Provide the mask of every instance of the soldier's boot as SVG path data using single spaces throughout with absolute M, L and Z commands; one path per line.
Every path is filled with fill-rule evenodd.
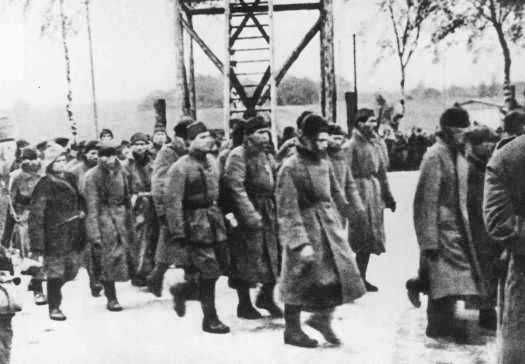
M 103 285 L 100 281 L 101 263 L 99 255 L 94 253 L 89 247 L 89 257 L 87 265 L 87 271 L 89 279 L 89 286 L 92 297 L 100 297 L 103 289 Z
M 61 289 L 63 282 L 59 279 L 49 279 L 47 283 L 47 291 L 49 312 L 49 316 L 51 320 L 60 321 L 66 320 L 66 317 L 60 309 L 62 298 Z
M 490 308 L 492 309 L 481 309 L 479 313 L 479 325 L 480 327 L 488 330 L 495 331 L 497 328 L 497 314 L 495 308 Z
M 220 321 L 218 317 L 215 305 L 215 287 L 216 279 L 201 279 L 199 287 L 200 293 L 200 300 L 203 313 L 202 330 L 209 333 L 218 334 L 225 334 L 230 332 L 230 328 Z
M 284 343 L 291 345 L 308 348 L 314 348 L 318 346 L 317 340 L 311 338 L 302 330 L 300 320 L 300 316 L 301 310 L 300 306 L 296 306 L 287 304 L 286 303 L 284 312 L 285 324 L 284 339 Z
M 187 282 L 181 282 L 183 283 L 178 283 L 170 287 L 170 292 L 173 298 L 174 309 L 178 316 L 181 317 L 185 316 L 186 310 L 186 302 L 190 284 Z
M 238 295 L 239 301 L 237 308 L 237 317 L 250 320 L 261 319 L 262 315 L 254 308 L 252 303 L 248 286 L 244 286 L 236 288 L 236 290 Z
M 426 336 L 432 338 L 455 337 L 460 337 L 460 332 L 454 324 L 454 300 L 448 297 L 434 300 L 429 299 L 427 309 L 427 321 Z
M 43 292 L 42 280 L 38 279 L 32 278 L 28 286 L 28 290 L 33 292 L 34 300 L 35 304 L 38 305 L 46 305 L 48 302 L 46 296 Z
M 407 280 L 406 284 L 407 294 L 409 300 L 412 304 L 414 307 L 419 308 L 421 305 L 421 303 L 419 295 L 420 295 L 419 280 L 418 278 L 412 278 L 408 280 Z
M 273 318 L 283 318 L 283 312 L 279 306 L 275 303 L 273 291 L 274 291 L 275 284 L 263 284 L 263 285 L 256 298 L 255 304 L 258 308 L 267 310 Z
M 200 279 L 200 275 L 198 272 L 194 272 L 189 270 L 185 270 L 184 278 L 187 283 L 186 290 L 186 300 L 199 301 L 200 299 L 200 290 L 199 285 Z
M 169 265 L 165 263 L 157 263 L 151 273 L 147 276 L 146 281 L 149 291 L 157 297 L 162 297 L 162 292 L 164 276 L 169 267 Z
M 335 346 L 341 345 L 341 342 L 333 330 L 331 325 L 333 317 L 333 309 L 322 311 L 312 314 L 310 318 L 306 322 L 306 324 L 320 332 L 327 342 Z
M 107 310 L 114 312 L 118 312 L 124 310 L 118 301 L 116 294 L 116 290 L 115 283 L 114 281 L 104 281 L 103 284 L 104 288 L 104 292 L 107 299 L 107 304 L 106 306 Z

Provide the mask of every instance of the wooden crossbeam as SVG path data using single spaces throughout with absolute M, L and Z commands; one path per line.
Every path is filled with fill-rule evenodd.
M 231 48 L 239 36 L 247 22 L 250 18 L 248 13 L 247 13 L 242 20 L 239 26 L 235 31 L 230 37 L 230 46 Z M 259 4 L 260 0 L 256 0 L 249 8 L 255 7 Z
M 262 25 L 260 23 L 257 18 L 254 14 L 253 11 L 247 11 L 247 16 L 252 19 L 253 22 L 259 30 L 261 34 L 266 41 L 268 43 L 270 42 L 269 37 L 266 31 Z M 249 9 L 258 5 L 259 0 L 258 0 L 251 6 L 249 6 Z M 247 8 L 248 8 L 248 4 L 243 0 L 239 1 Z
M 253 93 L 251 100 L 251 106 L 255 107 L 257 105 L 265 86 L 270 78 L 271 74 L 271 70 L 269 65 L 265 71 L 257 87 Z
M 301 53 L 306 47 L 309 43 L 320 30 L 321 28 L 322 20 L 320 17 L 316 22 L 305 35 L 299 44 L 292 52 L 285 62 L 282 67 L 277 74 L 275 78 L 276 87 L 279 85 L 290 68 L 293 64 L 298 58 Z M 270 96 L 270 90 L 267 88 L 263 96 L 259 101 L 259 105 L 263 105 Z
M 274 11 L 278 12 L 285 11 L 315 10 L 320 10 L 320 3 L 294 3 L 292 4 L 278 4 L 274 5 Z M 224 8 L 214 7 L 207 8 L 188 8 L 188 11 L 193 15 L 213 15 L 224 14 Z M 268 5 L 259 5 L 255 8 L 250 11 L 257 12 L 268 12 Z M 232 9 L 232 13 L 240 13 L 244 12 L 243 7 L 238 9 Z

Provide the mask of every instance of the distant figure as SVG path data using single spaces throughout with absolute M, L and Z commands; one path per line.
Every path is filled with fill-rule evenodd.
M 101 130 L 99 137 L 100 141 L 104 143 L 111 142 L 114 138 L 113 132 L 109 129 L 106 128 Z
M 282 137 L 281 142 L 279 146 L 280 148 L 282 145 L 282 144 L 295 137 L 296 136 L 296 132 L 294 127 L 290 126 L 288 126 L 284 128 Z

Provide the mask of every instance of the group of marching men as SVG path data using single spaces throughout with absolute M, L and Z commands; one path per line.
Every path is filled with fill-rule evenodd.
M 48 304 L 50 319 L 63 321 L 61 286 L 75 277 L 81 262 L 86 265 L 93 297 L 105 292 L 108 311 L 122 311 L 114 283 L 130 280 L 134 286 L 146 286 L 156 297 L 162 294 L 164 273 L 173 265 L 184 270 L 184 280 L 170 287 L 176 313 L 184 317 L 187 300 L 199 300 L 203 311 L 202 330 L 212 333 L 228 333 L 230 328 L 220 321 L 215 306 L 215 283 L 220 276 L 227 275 L 229 286 L 238 293 L 237 317 L 244 319 L 261 319 L 260 308 L 274 318 L 285 318 L 284 343 L 304 347 L 315 347 L 319 344 L 301 329 L 300 312 L 313 312 L 306 323 L 320 332 L 329 344 L 341 344 L 331 327 L 333 308 L 379 289 L 367 280 L 366 273 L 371 254 L 385 253 L 384 208 L 396 211 L 396 202 L 391 193 L 386 172 L 389 164 L 386 145 L 377 135 L 378 120 L 371 109 L 359 109 L 350 137 L 316 113 L 304 112 L 296 119 L 297 134 L 274 151 L 268 121 L 261 116 L 230 121 L 230 138 L 220 144 L 204 123 L 184 118 L 175 127 L 171 140 L 163 129 L 156 129 L 152 138 L 140 132 L 132 135 L 128 152 L 112 143 L 112 134 L 106 130 L 98 141 L 87 141 L 74 159 L 71 151 L 49 141 L 40 151 L 27 146 L 18 151 L 18 167 L 9 175 L 10 211 L 3 238 L 4 242 L 25 236 L 9 233 L 9 226 L 28 222 L 27 256 L 44 264 L 32 272 L 31 286 L 37 304 Z M 485 168 L 495 142 L 495 134 L 485 127 L 471 127 L 467 111 L 455 106 L 442 114 L 437 142 L 425 155 L 414 202 L 415 226 L 421 253 L 419 275 L 406 283 L 410 300 L 419 307 L 419 293 L 429 294 L 427 335 L 433 337 L 456 336 L 453 320 L 453 303 L 459 298 L 482 298 L 480 324 L 491 329 L 495 324 L 496 268 L 501 251 L 491 241 L 504 230 L 518 235 L 508 220 L 496 220 L 509 210 L 499 209 L 484 222 L 482 209 Z M 509 112 L 504 121 L 522 134 L 525 117 L 523 112 Z M 285 312 L 274 301 L 274 288 L 278 282 Z M 249 290 L 259 286 L 254 308 Z M 42 289 L 42 280 L 47 280 L 47 298 Z

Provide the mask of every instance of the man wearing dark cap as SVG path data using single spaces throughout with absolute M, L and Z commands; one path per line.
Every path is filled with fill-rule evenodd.
M 307 335 L 301 328 L 300 313 L 305 310 L 314 312 L 307 324 L 321 333 L 328 343 L 335 346 L 340 345 L 340 340 L 331 328 L 332 317 L 335 307 L 352 301 L 360 297 L 366 292 L 344 232 L 339 216 L 350 217 L 353 208 L 347 201 L 336 179 L 333 168 L 325 156 L 328 143 L 327 123 L 320 115 L 311 114 L 306 116 L 301 126 L 300 144 L 296 145 L 296 153 L 284 161 L 279 171 L 276 186 L 276 200 L 280 242 L 283 248 L 283 253 L 280 289 L 285 306 L 284 315 L 285 320 L 284 343 L 292 345 L 311 348 L 318 346 L 318 342 Z
M 297 136 L 289 139 L 281 145 L 277 153 L 276 158 L 279 163 L 282 163 L 282 161 L 295 153 L 295 145 L 301 144 Z M 310 111 L 303 111 L 299 116 L 296 121 L 296 128 L 299 133 L 301 130 L 303 120 L 309 115 L 314 113 Z
M 73 174 L 76 178 L 77 185 L 81 195 L 85 198 L 85 179 L 87 172 L 98 164 L 98 157 L 100 142 L 96 140 L 91 140 L 86 143 L 80 153 L 80 163 L 76 164 L 69 172 Z M 91 244 L 88 243 L 83 254 L 83 263 L 86 267 L 88 273 L 90 290 L 93 297 L 98 297 L 103 288 L 100 281 L 101 261 L 100 250 L 94 249 Z
M 495 151 L 488 163 L 486 171 L 484 198 L 483 206 L 485 223 L 489 234 L 496 244 L 507 250 L 509 259 L 503 291 L 503 306 L 498 345 L 498 363 L 505 364 L 514 364 L 523 363 L 525 359 L 525 219 L 525 135 L 517 137 L 499 149 Z
M 155 266 L 153 270 L 147 277 L 147 284 L 150 291 L 155 295 L 160 297 L 162 293 L 162 286 L 164 274 L 173 262 L 173 253 L 168 244 L 167 227 L 166 215 L 164 202 L 165 188 L 168 169 L 182 156 L 187 153 L 186 146 L 186 127 L 194 121 L 190 118 L 184 117 L 174 128 L 174 137 L 172 142 L 164 145 L 158 153 L 154 160 L 151 178 L 151 186 L 152 196 L 159 224 L 159 234 L 155 256 Z
M 88 242 L 101 256 L 101 279 L 107 301 L 107 310 L 112 311 L 121 311 L 122 307 L 117 300 L 115 283 L 129 280 L 130 275 L 128 262 L 129 252 L 133 237 L 133 230 L 130 207 L 131 189 L 129 175 L 117 159 L 117 148 L 113 145 L 102 144 L 99 149 L 99 156 L 98 165 L 88 171 L 86 175 L 84 192 L 87 203 L 87 209 L 86 226 Z
M 132 135 L 130 140 L 132 152 L 131 157 L 126 160 L 124 164 L 130 176 L 131 182 L 132 208 L 135 232 L 134 246 L 131 247 L 132 259 L 135 269 L 134 275 L 132 278 L 132 284 L 136 286 L 146 286 L 146 276 L 153 270 L 153 262 L 156 245 L 158 237 L 158 227 L 153 200 L 151 196 L 151 177 L 153 169 L 153 162 L 148 147 L 149 139 L 147 135 L 139 132 Z
M 519 136 L 525 134 L 525 110 L 521 109 L 516 109 L 506 114 L 503 120 L 503 128 L 505 133 L 505 137 L 500 140 L 496 146 L 496 150 L 502 148 L 506 144 L 510 142 Z
M 384 226 L 384 211 L 385 207 L 395 211 L 396 203 L 390 190 L 387 173 L 387 160 L 382 145 L 377 139 L 375 131 L 377 120 L 372 109 L 359 109 L 356 115 L 356 120 L 351 139 L 345 149 L 346 157 L 351 169 L 351 173 L 355 180 L 360 197 L 364 205 L 368 219 L 367 224 L 362 224 L 357 221 L 350 220 L 349 229 L 349 242 L 356 255 L 356 261 L 368 292 L 376 292 L 379 288 L 367 280 L 367 270 L 371 254 L 378 255 L 384 253 L 386 240 Z
M 165 127 L 161 125 L 156 125 L 152 136 L 152 146 L 150 150 L 150 152 L 154 160 L 158 153 L 167 141 L 168 137 L 166 133 Z
M 226 230 L 222 213 L 217 203 L 219 192 L 219 173 L 216 159 L 209 154 L 216 142 L 204 124 L 200 122 L 195 122 L 187 126 L 187 137 L 189 144 L 189 153 L 181 158 L 171 166 L 168 172 L 164 197 L 166 216 L 170 238 L 170 243 L 182 248 L 180 254 L 176 258 L 176 265 L 188 272 L 194 272 L 198 274 L 199 280 L 199 295 L 204 316 L 201 328 L 206 332 L 219 334 L 228 333 L 230 329 L 219 320 L 215 306 L 215 285 L 217 280 L 224 272 L 227 265 L 228 256 L 226 242 Z M 174 297 L 176 312 L 182 317 L 185 312 L 185 300 L 188 294 L 187 290 L 191 287 L 187 281 L 173 286 L 170 290 Z
M 470 125 L 468 113 L 463 108 L 453 107 L 445 111 L 440 118 L 440 130 L 437 134 L 437 142 L 428 150 L 423 159 L 413 205 L 415 230 L 420 249 L 420 261 L 419 282 L 423 285 L 416 288 L 428 292 L 427 321 L 426 336 L 434 338 L 451 336 L 457 340 L 465 340 L 465 329 L 454 317 L 454 308 L 456 300 L 480 295 L 483 289 L 479 284 L 479 268 L 471 257 L 475 256 L 467 205 L 468 181 L 468 163 L 464 154 L 464 134 Z M 407 283 L 409 290 L 413 288 Z
M 236 289 L 239 300 L 237 308 L 237 316 L 246 319 L 258 319 L 263 316 L 252 306 L 249 289 L 262 282 L 262 287 L 256 299 L 256 306 L 266 310 L 274 317 L 282 317 L 282 311 L 276 304 L 273 297 L 273 291 L 280 272 L 280 248 L 277 235 L 277 219 L 274 200 L 275 172 L 276 166 L 272 158 L 267 155 L 265 146 L 270 142 L 270 134 L 269 125 L 262 117 L 254 117 L 246 122 L 244 129 L 244 143 L 232 150 L 226 162 L 223 180 L 225 192 L 232 206 L 232 211 L 239 225 L 232 229 L 230 241 L 232 261 L 229 284 L 232 288 Z

